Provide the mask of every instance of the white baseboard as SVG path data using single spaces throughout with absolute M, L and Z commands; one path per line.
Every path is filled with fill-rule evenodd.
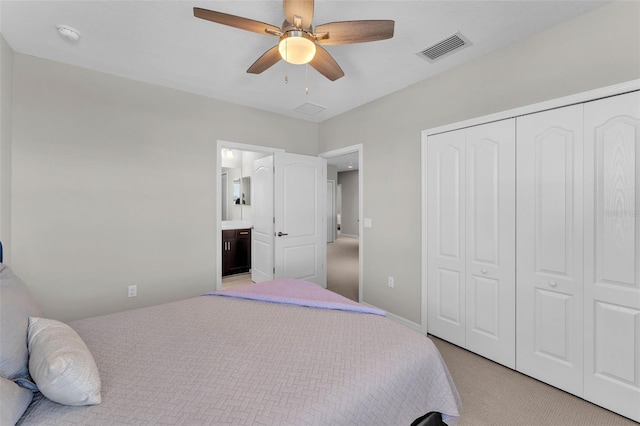
M 387 312 L 386 311 L 387 318 L 391 319 L 420 333 L 420 334 L 424 334 L 422 331 L 422 326 L 414 322 L 408 320 L 400 316 Z M 373 308 L 382 309 L 373 305 L 363 302 L 359 302 L 362 304 Z
M 338 235 L 342 237 L 355 238 L 359 238 L 359 236 L 358 235 L 354 235 L 341 233 Z

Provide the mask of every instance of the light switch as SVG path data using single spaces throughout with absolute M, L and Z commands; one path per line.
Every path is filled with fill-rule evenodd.
M 367 228 L 372 228 L 372 219 L 370 218 L 364 218 L 364 227 Z

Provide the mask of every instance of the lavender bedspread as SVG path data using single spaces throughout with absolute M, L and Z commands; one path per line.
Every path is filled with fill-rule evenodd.
M 283 278 L 270 281 L 263 282 L 207 293 L 206 295 L 223 296 L 287 304 L 325 309 L 331 309 L 373 314 L 377 315 L 386 316 L 386 312 L 380 309 L 364 305 L 351 300 L 308 281 L 288 278 Z
M 183 425 L 410 425 L 412 421 L 430 411 L 441 411 L 450 426 L 458 420 L 460 400 L 454 385 L 437 349 L 428 338 L 383 316 L 271 303 L 227 297 L 198 297 L 181 301 L 82 320 L 71 323 L 90 349 L 98 367 L 102 383 L 102 403 L 96 406 L 74 407 L 60 405 L 41 397 L 36 398 L 21 420 L 21 425 L 156 425 L 160 424 Z

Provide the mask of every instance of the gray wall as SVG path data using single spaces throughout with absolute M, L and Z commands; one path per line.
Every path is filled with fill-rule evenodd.
M 13 268 L 26 282 L 42 305 L 46 316 L 64 320 L 80 318 L 198 295 L 215 288 L 216 266 L 216 140 L 277 147 L 300 154 L 317 154 L 317 125 L 270 113 L 16 53 L 14 57 L 13 132 L 13 217 Z M 127 299 L 127 285 L 138 285 L 138 297 Z
M 373 228 L 364 228 L 363 293 L 364 301 L 417 323 L 421 322 L 421 169 L 420 158 L 421 130 L 626 81 L 640 78 L 640 2 L 616 2 L 564 23 L 467 64 L 321 123 L 319 131 L 320 153 L 359 143 L 363 144 L 364 168 L 363 198 L 364 206 L 363 216 L 372 218 Z M 387 276 L 395 276 L 395 288 L 387 287 Z
M 337 183 L 337 166 L 331 165 L 327 165 L 327 180 L 331 180 Z
M 341 226 L 341 233 L 350 236 L 359 236 L 359 224 L 358 220 L 359 216 L 359 196 L 358 179 L 359 171 L 355 170 L 354 171 L 338 172 L 338 184 L 342 184 L 342 203 Z
M 4 246 L 4 262 L 9 264 L 11 261 L 11 180 L 12 113 L 13 64 L 14 52 L 0 33 L 0 239 Z

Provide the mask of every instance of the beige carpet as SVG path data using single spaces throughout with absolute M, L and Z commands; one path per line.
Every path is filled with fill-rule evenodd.
M 240 274 L 233 275 L 222 277 L 222 289 L 225 289 L 242 286 L 252 283 L 251 278 L 251 273 L 244 273 Z
M 521 425 L 542 426 L 606 426 L 639 425 L 637 423 L 569 394 L 460 348 L 442 340 L 430 336 L 440 351 L 459 391 L 463 405 L 459 426 L 517 426 Z
M 357 302 L 359 301 L 359 238 L 339 236 L 333 243 L 327 243 L 327 289 Z

